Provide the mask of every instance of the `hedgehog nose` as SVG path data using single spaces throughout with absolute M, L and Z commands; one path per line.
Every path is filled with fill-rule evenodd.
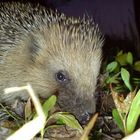
M 87 113 L 83 114 L 81 118 L 82 118 L 80 122 L 81 122 L 82 125 L 88 124 L 87 123 L 90 119 L 93 114 L 91 113 L 85 112 Z

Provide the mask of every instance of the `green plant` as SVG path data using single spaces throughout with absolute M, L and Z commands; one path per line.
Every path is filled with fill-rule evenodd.
M 140 109 L 139 111 L 140 103 L 140 90 L 136 93 L 136 97 L 135 94 L 136 91 L 132 92 L 129 93 L 125 99 L 119 96 L 120 95 L 112 90 L 112 93 L 113 97 L 116 107 L 117 108 L 112 111 L 113 117 L 119 128 L 123 131 L 125 135 L 129 135 L 129 134 L 133 133 L 133 132 L 135 129 L 138 119 L 140 115 Z
M 18 140 L 20 137 L 20 140 L 24 140 L 24 139 L 28 140 L 33 138 L 40 130 L 41 134 L 41 139 L 43 139 L 45 131 L 46 131 L 51 127 L 58 127 L 61 125 L 66 125 L 74 129 L 77 129 L 81 134 L 83 131 L 83 129 L 79 123 L 74 116 L 67 112 L 56 112 L 51 114 L 49 113 L 54 107 L 56 103 L 57 98 L 53 94 L 48 100 L 47 99 L 41 107 L 41 105 L 38 99 L 30 85 L 29 83 L 27 86 L 21 87 L 16 87 L 5 89 L 5 93 L 16 92 L 22 90 L 27 90 L 29 93 L 33 102 L 34 106 L 35 106 L 36 114 L 35 113 L 32 109 L 31 103 L 29 99 L 25 107 L 25 122 L 26 122 L 22 127 L 9 137 L 8 138 L 7 140 Z M 53 120 L 51 119 L 55 120 L 55 125 L 49 124 L 49 121 Z M 15 118 L 14 116 L 13 118 Z M 22 137 L 23 136 L 25 137 Z
M 136 88 L 139 89 L 140 87 L 140 79 L 139 75 L 140 71 L 140 61 L 135 61 L 131 52 L 125 53 L 122 52 L 124 51 L 120 51 L 115 57 L 115 60 L 111 62 L 106 66 L 105 73 L 106 74 L 105 79 L 104 87 L 106 87 L 109 85 L 111 85 L 111 93 L 116 107 L 117 108 L 112 111 L 113 117 L 119 128 L 123 131 L 125 135 L 131 134 L 135 129 L 140 113 L 139 109 L 140 105 L 140 89 L 136 94 Z M 113 85 L 113 89 L 112 87 Z M 128 93 L 129 91 L 129 95 Z
M 56 120 L 56 124 L 54 125 L 50 125 L 46 127 L 46 128 L 41 131 L 42 138 L 43 137 L 45 130 L 46 132 L 48 128 L 53 127 L 59 127 L 61 125 L 66 125 L 74 129 L 75 129 L 79 130 L 80 134 L 83 130 L 83 129 L 79 123 L 74 116 L 67 112 L 57 112 L 51 115 L 49 115 L 49 110 L 50 112 L 52 108 L 53 109 L 56 103 L 56 96 L 52 95 L 48 100 L 46 100 L 42 107 L 43 110 L 46 118 L 46 124 L 43 126 L 46 126 L 48 122 L 52 119 L 55 119 Z
M 109 63 L 106 67 L 105 72 L 104 72 L 106 76 L 105 77 L 104 87 L 108 87 L 106 86 L 110 84 L 114 85 L 114 87 L 115 91 L 122 92 L 123 92 L 129 89 L 129 91 L 132 91 L 134 87 L 139 87 L 140 83 L 140 79 L 139 75 L 140 71 L 140 61 L 135 61 L 134 63 L 134 59 L 133 56 L 131 52 L 125 53 L 122 52 L 124 51 L 120 51 L 115 57 L 115 60 Z

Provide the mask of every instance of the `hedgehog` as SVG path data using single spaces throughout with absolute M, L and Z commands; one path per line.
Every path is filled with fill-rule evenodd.
M 89 119 L 90 114 L 93 114 L 96 110 L 96 106 L 95 91 L 101 63 L 102 55 L 103 37 L 97 25 L 92 19 L 68 17 L 61 13 L 46 8 L 38 4 L 35 5 L 30 3 L 10 2 L 2 2 L 0 5 L 0 103 L 12 104 L 16 99 L 27 100 L 29 95 L 24 91 L 8 94 L 3 93 L 5 88 L 11 87 L 24 86 L 27 82 L 31 84 L 36 94 L 42 98 L 47 98 L 53 94 L 57 95 L 58 99 L 57 102 L 62 111 L 66 111 L 72 113 L 81 122 Z

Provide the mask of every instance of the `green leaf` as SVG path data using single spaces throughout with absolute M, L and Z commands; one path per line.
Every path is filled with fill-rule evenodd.
M 115 60 L 122 66 L 128 65 L 127 64 L 127 54 L 125 52 L 124 54 L 118 55 L 116 56 Z
M 131 65 L 133 64 L 133 56 L 131 52 L 128 52 L 127 57 L 127 63 Z
M 43 110 L 47 119 L 48 116 L 48 112 L 55 106 L 56 102 L 57 99 L 55 95 L 53 95 L 48 99 L 47 99 L 43 105 Z
M 140 73 L 140 61 L 136 61 L 134 64 L 134 70 L 139 71 Z
M 112 83 L 113 84 L 118 84 L 119 83 L 118 79 L 119 78 L 114 76 L 112 77 L 109 76 L 106 80 L 107 85 L 108 84 Z
M 112 61 L 114 62 L 109 63 L 106 68 L 106 72 L 107 70 L 110 74 L 112 72 L 117 68 L 118 64 L 116 61 Z
M 128 71 L 124 68 L 121 68 L 121 75 L 122 79 L 124 82 L 127 88 L 131 91 L 132 91 L 132 87 L 130 83 L 130 75 Z
M 140 106 L 140 90 L 139 90 L 136 95 L 132 102 L 132 105 L 131 105 L 129 113 L 127 119 L 126 123 L 127 129 L 127 133 L 130 134 L 133 132 L 136 126 L 136 124 L 138 120 L 140 113 L 140 108 L 139 110 Z
M 80 131 L 81 133 L 83 130 L 83 129 L 79 123 L 74 116 L 68 113 L 64 112 L 57 112 L 54 116 L 55 119 L 61 121 L 59 122 L 63 122 L 63 124 L 65 124 L 70 127 L 74 129 L 76 129 Z
M 115 121 L 119 128 L 124 132 L 124 128 L 123 123 L 119 114 L 117 110 L 118 109 L 113 109 L 112 114 Z

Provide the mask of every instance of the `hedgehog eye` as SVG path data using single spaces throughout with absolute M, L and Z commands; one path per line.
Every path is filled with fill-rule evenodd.
M 60 71 L 56 73 L 55 77 L 57 81 L 61 83 L 67 81 L 66 74 L 62 71 Z

